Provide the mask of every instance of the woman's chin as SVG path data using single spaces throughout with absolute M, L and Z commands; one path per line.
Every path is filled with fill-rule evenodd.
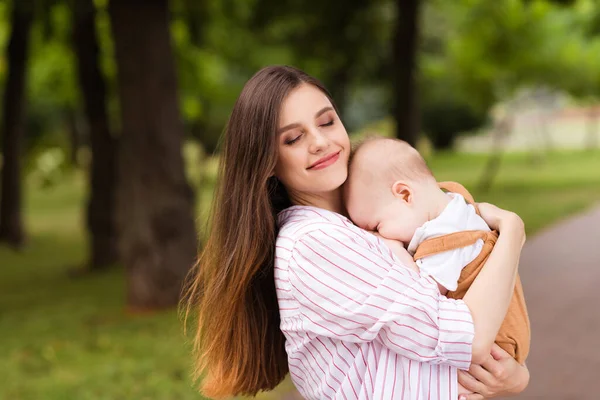
M 318 192 L 332 192 L 341 189 L 342 185 L 343 185 L 347 178 L 347 172 L 343 171 L 340 171 L 335 174 L 330 175 L 323 179 L 316 180 L 316 178 L 313 182 L 315 187 L 317 186 L 319 187 Z

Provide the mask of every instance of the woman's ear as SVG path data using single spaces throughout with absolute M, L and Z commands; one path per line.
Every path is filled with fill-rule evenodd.
M 412 199 L 412 191 L 410 187 L 405 183 L 401 181 L 397 181 L 395 182 L 394 182 L 391 189 L 394 196 L 394 197 L 398 198 L 407 203 L 410 203 Z

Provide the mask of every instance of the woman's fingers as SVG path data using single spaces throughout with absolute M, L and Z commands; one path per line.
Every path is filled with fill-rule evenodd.
M 476 364 L 471 364 L 470 369 L 469 367 L 469 372 L 473 378 L 487 386 L 495 386 L 499 383 L 492 371 L 487 370 L 484 366 Z M 495 366 L 491 366 L 487 365 L 494 370 Z M 494 362 L 498 362 L 494 360 Z
M 520 392 L 526 387 L 529 380 L 529 373 L 526 367 L 522 366 L 512 357 L 505 351 L 494 343 L 490 356 L 485 359 L 481 365 L 471 364 L 469 372 L 460 370 L 458 372 L 458 382 L 467 390 L 474 393 L 474 395 L 466 395 L 465 400 L 475 400 L 509 394 L 515 394 Z
M 512 212 L 501 209 L 491 204 L 485 203 L 479 203 L 478 206 L 481 216 L 491 229 L 499 231 L 502 234 L 508 234 L 514 238 L 521 241 L 522 246 L 525 242 L 526 238 L 524 222 L 518 215 Z
M 499 360 L 509 358 L 511 357 L 510 354 L 500 347 L 500 346 L 495 343 L 494 342 L 491 349 L 491 353 L 492 357 L 496 360 Z
M 473 393 L 469 394 L 463 394 L 459 396 L 459 400 L 483 400 L 485 399 L 484 396 L 478 393 Z
M 495 343 L 494 343 L 492 347 L 490 356 L 481 364 L 481 367 L 495 378 L 497 384 L 505 379 L 506 379 L 508 373 L 507 368 L 507 361 L 511 361 L 512 358 L 509 353 L 508 353 Z M 478 379 L 480 377 L 474 376 Z
M 480 212 L 481 216 L 490 227 L 490 228 L 501 231 L 504 225 L 507 225 L 513 228 L 524 230 L 524 224 L 521 218 L 516 213 L 502 209 L 494 205 L 487 203 L 478 203 L 478 208 Z
M 485 397 L 489 397 L 493 394 L 498 392 L 502 387 L 500 377 L 502 376 L 503 366 L 490 355 L 482 365 L 474 364 L 470 365 L 469 372 L 463 371 L 458 371 L 458 378 L 459 383 L 469 390 Z
M 503 213 L 507 212 L 503 210 L 494 205 L 487 203 L 478 203 L 477 205 L 480 212 L 481 216 L 490 227 L 490 228 L 498 230 L 500 225 L 500 222 L 502 218 Z
M 472 392 L 481 393 L 485 388 L 482 382 L 480 382 L 476 379 L 468 372 L 460 370 L 458 372 L 458 381 L 463 387 Z

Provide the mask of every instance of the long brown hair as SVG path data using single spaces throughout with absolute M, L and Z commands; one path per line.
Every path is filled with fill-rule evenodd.
M 195 376 L 202 379 L 201 390 L 208 397 L 220 398 L 235 395 L 256 395 L 257 391 L 273 389 L 287 374 L 288 368 L 284 336 L 280 329 L 280 319 L 274 281 L 274 257 L 277 232 L 276 214 L 291 204 L 284 187 L 272 175 L 277 159 L 277 131 L 281 106 L 288 93 L 303 83 L 311 84 L 330 97 L 327 91 L 318 80 L 295 68 L 286 66 L 270 66 L 259 71 L 247 82 L 235 104 L 225 130 L 217 183 L 207 241 L 189 282 L 187 297 L 187 315 L 197 312 L 198 321 L 194 344 L 196 369 Z

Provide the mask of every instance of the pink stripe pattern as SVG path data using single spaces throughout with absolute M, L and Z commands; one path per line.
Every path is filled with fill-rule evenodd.
M 278 215 L 279 232 L 276 246 L 275 281 L 281 317 L 281 329 L 285 336 L 291 379 L 305 399 L 340 399 L 349 400 L 394 399 L 407 400 L 420 399 L 457 400 L 457 369 L 468 369 L 470 365 L 474 327 L 469 309 L 463 301 L 449 299 L 441 295 L 434 280 L 403 265 L 380 239 L 356 227 L 350 220 L 339 214 L 309 206 L 292 206 Z

